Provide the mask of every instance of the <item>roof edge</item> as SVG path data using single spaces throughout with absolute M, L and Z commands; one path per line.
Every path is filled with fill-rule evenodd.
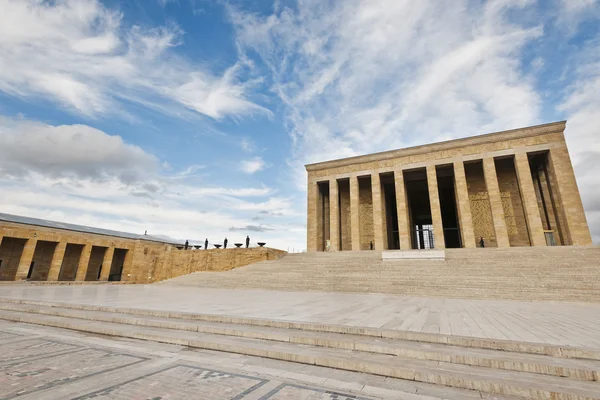
M 306 164 L 304 168 L 308 171 L 315 171 L 363 162 L 379 161 L 409 155 L 414 155 L 424 153 L 428 151 L 437 151 L 450 149 L 460 147 L 462 143 L 475 141 L 477 144 L 487 142 L 495 142 L 505 140 L 505 136 L 520 137 L 530 137 L 555 132 L 564 131 L 566 126 L 567 120 L 563 120 L 549 123 L 488 133 L 461 138 L 398 149 L 396 149 L 350 157 Z

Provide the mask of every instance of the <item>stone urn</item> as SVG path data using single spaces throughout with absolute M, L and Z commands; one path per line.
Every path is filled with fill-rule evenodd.
M 223 246 L 220 244 L 214 244 L 213 246 L 218 249 L 219 249 Z
M 183 246 L 177 246 L 175 247 L 179 250 L 181 250 L 185 247 Z
M 233 244 L 237 247 L 235 248 L 241 248 L 243 244 L 244 243 L 235 243 Z
M 193 247 L 197 250 L 202 248 L 202 246 L 200 245 L 194 245 Z
M 258 247 L 264 247 L 266 244 L 266 242 L 258 242 L 256 243 L 260 246 Z

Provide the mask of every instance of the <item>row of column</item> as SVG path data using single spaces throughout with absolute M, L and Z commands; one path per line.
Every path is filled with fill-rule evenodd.
M 533 246 L 546 246 L 543 228 L 528 159 L 526 152 L 516 152 L 515 157 L 515 166 L 531 242 Z M 474 236 L 473 221 L 463 158 L 453 161 L 457 210 L 463 247 L 472 248 L 477 247 L 477 240 Z M 493 156 L 482 159 L 485 178 L 497 241 L 499 247 L 510 247 L 508 233 L 495 165 Z M 406 196 L 403 170 L 399 169 L 394 172 L 396 202 L 401 249 L 411 249 L 411 231 L 409 213 Z M 445 248 L 444 233 L 438 188 L 436 164 L 426 165 L 427 178 L 435 247 L 441 249 Z M 373 210 L 374 238 L 375 250 L 384 250 L 386 246 L 385 213 L 379 172 L 371 175 Z M 330 216 L 330 251 L 340 251 L 338 185 L 336 179 L 329 179 Z M 350 197 L 352 250 L 360 250 L 359 195 L 358 174 L 350 177 Z M 311 224 L 309 220 L 309 240 L 316 240 L 316 220 Z M 316 205 L 318 193 L 317 183 L 313 183 L 313 190 L 309 190 L 309 196 L 314 196 L 312 203 Z M 315 241 L 312 251 L 316 251 L 317 245 Z M 309 208 L 311 202 L 309 197 Z M 311 247 L 309 242 L 309 252 Z
M 26 242 L 21 255 L 15 278 L 16 281 L 21 280 L 26 280 L 35 252 L 39 240 L 35 238 L 29 238 Z M 65 255 L 68 242 L 58 242 L 54 250 L 48 275 L 47 281 L 58 281 Z M 93 244 L 84 244 L 77 266 L 75 281 L 84 281 L 87 275 Z M 99 281 L 108 281 L 115 250 L 115 246 L 108 246 L 103 257 L 101 273 Z M 133 254 L 133 250 L 128 249 L 125 255 L 123 274 L 128 273 L 132 262 Z M 0 236 L 0 245 L 4 237 Z M 97 246 L 101 248 L 106 246 Z

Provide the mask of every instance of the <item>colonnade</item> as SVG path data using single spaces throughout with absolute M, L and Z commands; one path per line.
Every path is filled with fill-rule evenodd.
M 29 279 L 48 281 L 96 281 L 121 280 L 122 275 L 127 276 L 132 265 L 135 242 L 126 241 L 104 240 L 90 242 L 69 238 L 77 235 L 57 235 L 38 233 L 31 234 L 26 230 L 6 229 L 0 231 L 0 255 L 1 269 L 0 280 L 25 280 Z
M 481 162 L 497 247 L 510 247 L 509 235 L 501 190 L 495 163 L 497 159 L 512 158 L 530 246 L 546 246 L 547 240 L 542 220 L 543 214 L 532 176 L 528 155 L 546 152 L 553 179 L 553 202 L 560 215 L 562 244 L 590 244 L 591 240 L 566 145 L 548 145 L 544 146 L 534 146 L 452 158 L 345 173 L 337 173 L 330 176 L 309 173 L 308 202 L 308 251 L 340 251 L 343 246 L 340 236 L 340 203 L 338 189 L 340 181 L 349 180 L 351 251 L 361 250 L 361 232 L 359 179 L 370 178 L 372 201 L 372 242 L 375 250 L 385 250 L 392 247 L 386 241 L 386 207 L 383 194 L 382 177 L 393 175 L 395 193 L 399 243 L 400 249 L 411 249 L 413 242 L 411 238 L 415 227 L 411 225 L 410 203 L 407 198 L 405 175 L 408 171 L 425 170 L 435 247 L 442 250 L 446 247 L 438 187 L 438 168 L 451 168 L 453 173 L 456 211 L 460 228 L 461 247 L 473 248 L 478 246 L 480 238 L 475 236 L 475 231 L 465 167 L 466 163 Z M 321 192 L 328 185 L 329 212 L 326 213 Z M 322 219 L 329 215 L 329 233 Z M 328 232 L 329 234 L 329 248 L 323 245 Z

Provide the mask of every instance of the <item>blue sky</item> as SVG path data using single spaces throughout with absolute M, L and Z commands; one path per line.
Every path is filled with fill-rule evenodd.
M 594 239 L 600 241 L 600 58 L 600 0 L 391 1 L 323 0 L 284 1 L 132 0 L 125 1 L 63 0 L 0 0 L 0 211 L 126 231 L 164 235 L 181 240 L 242 241 L 245 235 L 283 249 L 305 249 L 306 200 L 304 163 L 314 162 L 567 119 L 567 138 Z

